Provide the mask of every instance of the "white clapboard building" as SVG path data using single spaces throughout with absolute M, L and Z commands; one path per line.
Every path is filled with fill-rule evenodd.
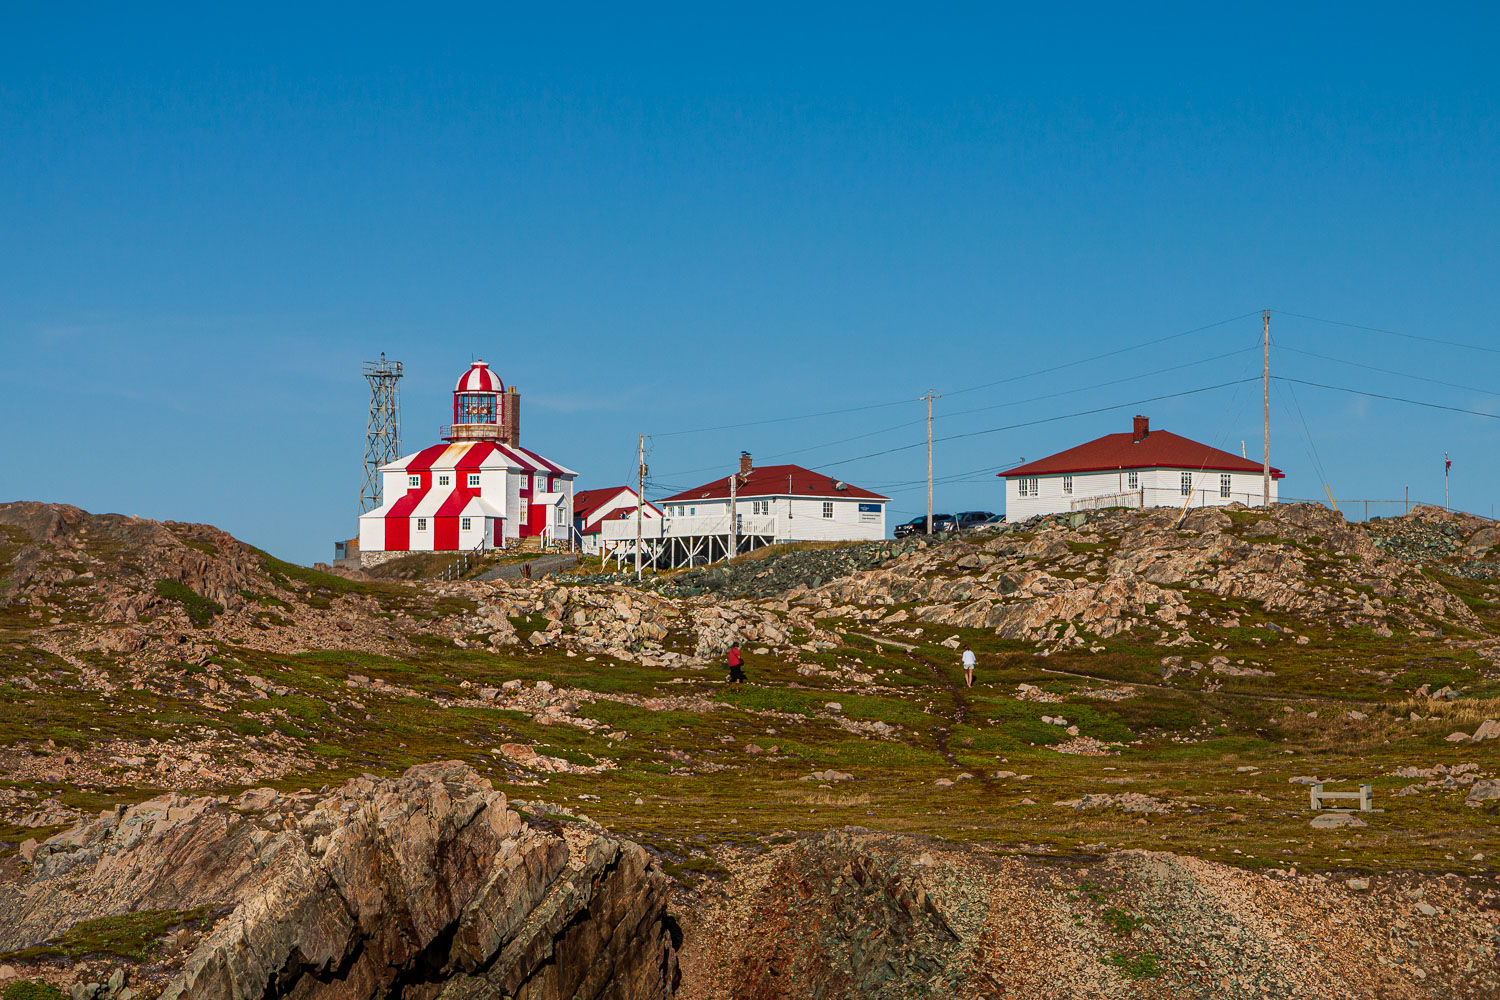
M 1151 430 L 1146 416 L 1135 416 L 1132 432 L 1109 434 L 1042 459 L 1023 464 L 998 474 L 1006 483 L 1006 517 L 1012 523 L 1039 515 L 1115 506 L 1142 508 L 1156 506 L 1183 507 L 1218 506 L 1236 503 L 1257 507 L 1263 503 L 1263 472 L 1261 464 L 1168 431 Z M 1271 468 L 1270 501 L 1276 503 L 1282 470 Z
M 734 480 L 734 516 L 731 524 L 731 477 L 727 476 L 655 502 L 662 515 L 659 519 L 642 518 L 639 525 L 643 562 L 661 568 L 707 564 L 724 558 L 732 549 L 741 554 L 769 544 L 798 541 L 852 541 L 884 539 L 886 533 L 885 508 L 889 498 L 794 464 L 755 468 L 747 453 Z M 638 526 L 635 517 L 604 520 L 599 545 L 620 563 L 634 558 Z
M 638 509 L 646 521 L 663 517 L 663 510 L 649 502 L 643 506 L 635 490 L 627 485 L 578 491 L 573 497 L 573 511 L 576 541 L 583 552 L 590 555 L 599 555 L 604 525 L 609 521 L 633 520 Z

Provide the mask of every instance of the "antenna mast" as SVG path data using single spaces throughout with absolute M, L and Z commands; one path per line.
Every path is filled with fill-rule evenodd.
M 402 377 L 402 362 L 388 362 L 383 351 L 378 362 L 364 362 L 363 372 L 370 387 L 370 395 L 363 477 L 359 508 L 360 515 L 379 506 L 382 501 L 380 467 L 399 458 L 400 440 L 399 381 Z

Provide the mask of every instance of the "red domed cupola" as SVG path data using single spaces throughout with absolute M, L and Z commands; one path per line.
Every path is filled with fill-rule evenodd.
M 507 389 L 502 379 L 482 360 L 476 360 L 459 379 L 454 392 L 453 421 L 446 440 L 495 440 L 514 445 L 518 444 L 519 397 L 514 387 Z

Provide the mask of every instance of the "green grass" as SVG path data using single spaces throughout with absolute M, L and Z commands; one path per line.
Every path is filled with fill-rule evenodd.
M 1162 972 L 1159 956 L 1152 952 L 1125 952 L 1115 951 L 1106 959 L 1107 963 L 1115 967 L 1128 979 L 1140 981 L 1156 978 Z
M 78 923 L 63 933 L 39 945 L 0 955 L 0 960 L 30 959 L 59 956 L 75 960 L 97 954 L 108 954 L 137 961 L 147 961 L 154 955 L 160 938 L 173 928 L 202 921 L 210 911 L 206 906 L 187 911 L 153 910 L 103 917 Z
M 49 983 L 37 980 L 21 980 L 7 984 L 0 992 L 0 1000 L 67 1000 L 68 995 L 59 988 Z
M 172 580 L 157 580 L 154 586 L 155 592 L 160 597 L 177 602 L 183 607 L 192 623 L 201 628 L 210 624 L 214 616 L 222 614 L 225 609 L 222 605 L 193 591 L 180 582 Z

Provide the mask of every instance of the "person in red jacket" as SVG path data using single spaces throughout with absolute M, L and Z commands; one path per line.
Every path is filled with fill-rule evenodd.
M 731 647 L 728 654 L 729 681 L 735 683 L 742 683 L 746 678 L 742 668 L 743 662 L 738 643 L 736 641 Z

